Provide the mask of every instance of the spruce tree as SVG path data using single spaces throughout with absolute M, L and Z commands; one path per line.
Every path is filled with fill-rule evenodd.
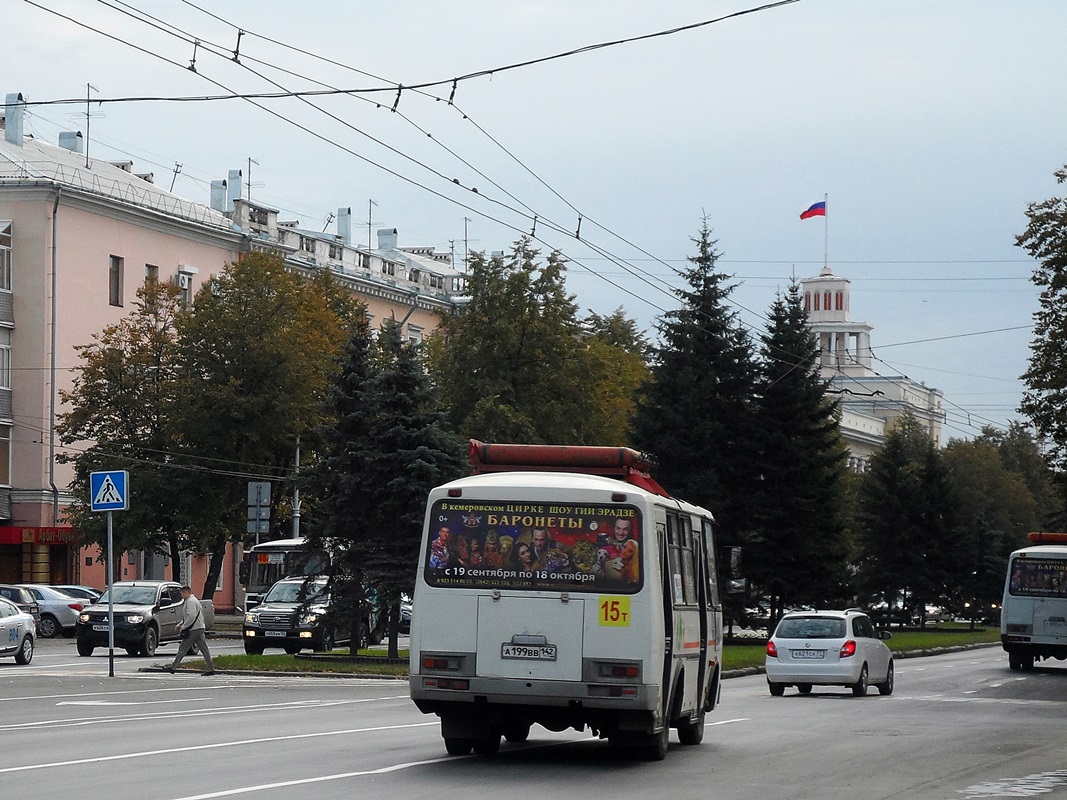
M 660 343 L 655 348 L 651 376 L 641 390 L 632 430 L 634 445 L 658 457 L 657 479 L 669 493 L 710 509 L 718 522 L 721 543 L 742 543 L 752 526 L 750 502 L 758 473 L 754 432 L 757 371 L 751 338 L 727 302 L 734 287 L 716 267 L 720 256 L 705 220 L 694 242 L 698 253 L 688 258 L 691 266 L 681 273 L 688 287 L 675 290 L 682 306 L 666 313 L 658 324 Z
M 762 376 L 757 408 L 762 474 L 753 509 L 755 532 L 746 560 L 748 577 L 770 601 L 771 619 L 777 619 L 787 608 L 800 604 L 833 605 L 847 597 L 848 551 L 844 513 L 846 450 L 839 432 L 839 405 L 826 393 L 827 383 L 819 375 L 818 349 L 804 309 L 799 284 L 794 280 L 771 306 L 766 332 L 762 336 Z
M 391 319 L 382 328 L 377 343 L 372 343 L 364 325 L 357 328 L 349 341 L 341 377 L 332 396 L 338 421 L 328 441 L 327 451 L 310 483 L 320 495 L 313 532 L 313 545 L 327 545 L 334 559 L 333 585 L 357 606 L 365 589 L 370 590 L 376 603 L 389 615 L 389 655 L 396 657 L 400 597 L 413 591 L 427 494 L 432 487 L 462 474 L 463 447 L 446 426 L 416 347 L 402 339 L 400 324 Z

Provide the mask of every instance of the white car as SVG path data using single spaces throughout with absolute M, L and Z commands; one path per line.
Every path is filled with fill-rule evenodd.
M 0 656 L 14 656 L 16 663 L 23 665 L 29 664 L 32 659 L 34 647 L 35 618 L 30 614 L 22 611 L 19 607 L 7 600 L 0 598 Z
M 775 696 L 782 696 L 787 686 L 796 686 L 800 693 L 809 694 L 815 685 L 836 685 L 849 687 L 856 696 L 865 696 L 869 685 L 877 685 L 881 695 L 891 695 L 894 684 L 894 669 L 892 653 L 882 640 L 891 638 L 890 632 L 876 630 L 869 617 L 855 608 L 842 611 L 810 611 L 789 613 L 782 618 L 768 641 L 765 668 L 770 693 Z

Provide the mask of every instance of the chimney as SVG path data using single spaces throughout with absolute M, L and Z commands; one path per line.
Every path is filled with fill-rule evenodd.
M 224 180 L 212 180 L 210 186 L 210 206 L 212 209 L 222 213 L 226 213 L 227 197 L 227 182 Z
M 79 131 L 64 131 L 59 133 L 59 147 L 78 154 L 84 153 L 84 145 L 83 134 Z
M 383 228 L 377 230 L 379 249 L 382 250 L 396 249 L 398 241 L 398 232 L 396 228 Z
M 228 173 L 228 178 L 226 183 L 227 187 L 226 205 L 225 212 L 231 212 L 234 210 L 234 201 L 243 199 L 243 191 L 242 170 L 230 170 Z
M 23 146 L 23 128 L 25 105 L 25 99 L 21 93 L 7 93 L 5 104 L 5 140 L 9 143 L 19 146 Z
M 351 207 L 338 208 L 337 215 L 337 232 L 345 246 L 351 246 Z

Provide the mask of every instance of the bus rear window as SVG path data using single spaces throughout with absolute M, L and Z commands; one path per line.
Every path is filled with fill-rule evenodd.
M 1013 561 L 1009 585 L 1009 594 L 1017 596 L 1054 597 L 1067 597 L 1067 560 L 1059 559 L 1025 558 L 1017 558 Z
M 631 593 L 641 588 L 642 576 L 640 552 L 643 543 L 640 514 L 634 506 L 605 506 L 526 502 L 487 502 L 442 500 L 434 504 L 430 512 L 429 543 L 423 574 L 428 585 L 438 587 L 579 591 Z

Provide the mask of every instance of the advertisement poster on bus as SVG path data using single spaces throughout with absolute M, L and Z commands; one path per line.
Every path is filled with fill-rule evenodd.
M 425 575 L 428 585 L 443 587 L 517 589 L 635 593 L 642 584 L 641 553 L 643 534 L 639 510 L 632 506 L 552 503 L 460 501 L 450 499 L 436 502 L 431 511 Z

